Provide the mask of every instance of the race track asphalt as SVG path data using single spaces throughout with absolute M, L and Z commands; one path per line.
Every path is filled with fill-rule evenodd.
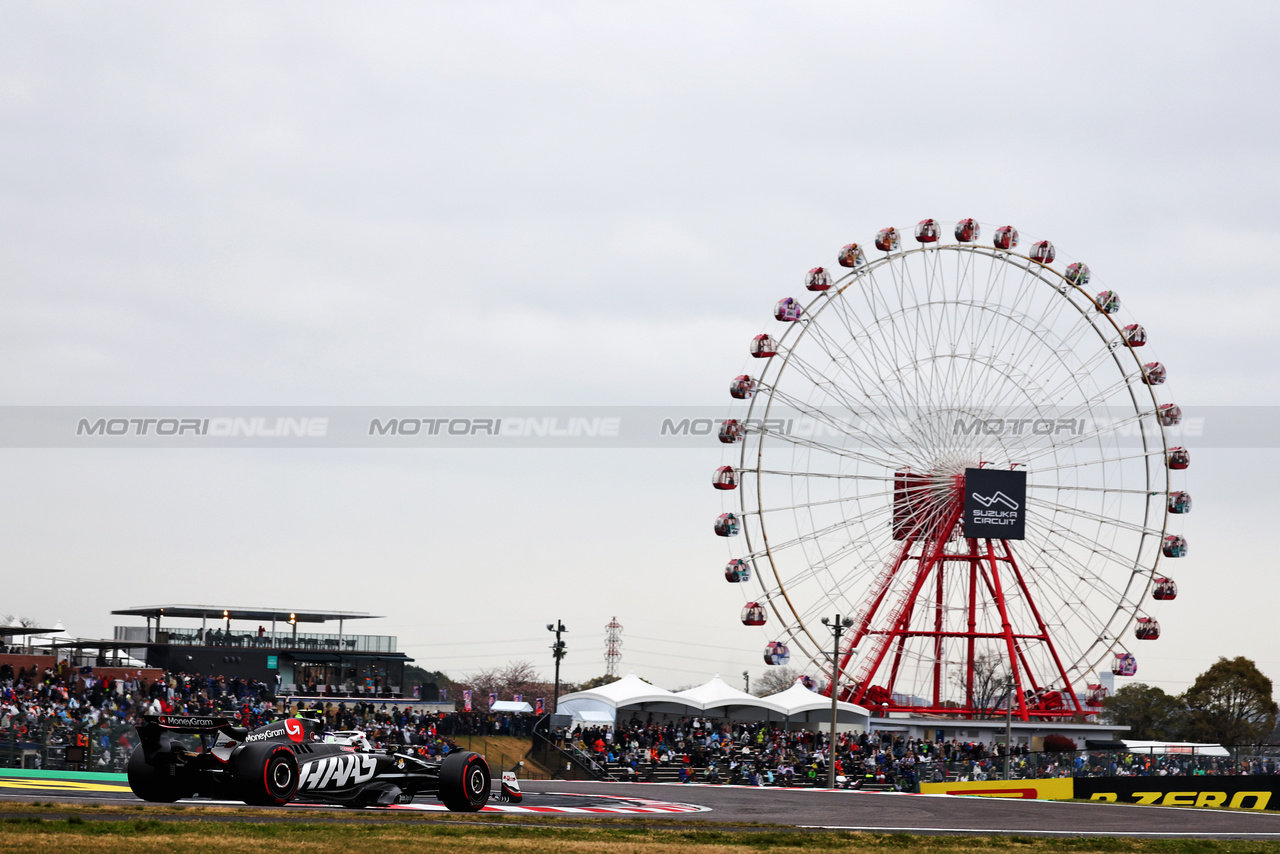
M 1102 835 L 1189 838 L 1280 839 L 1280 812 L 1265 812 L 927 795 L 717 786 L 547 781 L 524 781 L 525 800 L 519 808 L 502 808 L 501 813 L 552 814 L 567 821 L 616 818 L 676 820 L 723 826 L 761 823 L 793 827 L 930 834 L 1005 834 L 1063 836 L 1097 836 Z M 0 770 L 0 814 L 5 800 L 68 803 L 139 803 L 120 780 L 63 778 L 57 779 L 5 777 Z M 281 809 L 281 820 L 305 820 L 323 809 L 328 817 L 340 817 L 347 812 L 327 807 Z M 188 810 L 165 820 L 201 819 L 201 810 Z M 701 806 L 699 811 L 648 806 L 654 804 Z M 438 811 L 442 807 L 429 801 L 412 807 Z M 214 803 L 195 799 L 183 803 L 194 805 Z M 417 813 L 430 819 L 432 811 Z
M 756 822 L 794 826 L 886 832 L 1087 836 L 1094 835 L 1269 838 L 1280 839 L 1280 812 L 1219 810 L 1090 803 L 800 789 L 786 790 L 745 787 L 657 785 L 614 783 L 550 783 L 526 782 L 525 791 L 559 791 L 572 784 L 574 791 L 601 793 L 647 790 L 641 797 L 704 805 L 711 811 L 679 816 L 686 821 L 729 823 Z

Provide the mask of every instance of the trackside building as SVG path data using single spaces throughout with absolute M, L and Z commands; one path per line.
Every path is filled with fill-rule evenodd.
M 297 610 L 237 606 L 170 604 L 113 610 L 113 615 L 145 618 L 145 625 L 115 626 L 115 640 L 135 643 L 129 654 L 155 668 L 261 681 L 280 692 L 301 695 L 398 697 L 404 682 L 404 666 L 413 660 L 397 649 L 397 637 L 349 632 L 348 623 L 381 618 L 365 612 Z M 323 625 L 329 631 L 314 631 Z

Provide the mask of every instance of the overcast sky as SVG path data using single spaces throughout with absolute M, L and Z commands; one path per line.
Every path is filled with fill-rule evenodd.
M 802 272 L 889 223 L 907 227 L 923 217 L 1009 222 L 1087 262 L 1146 327 L 1183 406 L 1274 405 L 1277 397 L 1277 99 L 1280 8 L 1272 3 L 787 3 L 480 3 L 0 4 L 0 403 L 7 405 L 729 405 L 726 382 L 745 369 L 747 340 L 768 328 L 776 299 L 799 295 Z M 709 530 L 720 503 L 707 481 L 722 452 L 713 440 L 702 450 L 96 450 L 0 449 L 0 610 L 63 623 L 80 636 L 111 635 L 111 608 L 178 602 L 363 610 L 388 616 L 367 630 L 394 635 L 420 665 L 457 674 L 522 657 L 550 673 L 546 622 L 570 625 L 567 680 L 603 673 L 603 627 L 614 615 L 625 626 L 623 667 L 670 688 L 762 670 L 763 635 L 736 622 L 742 596 L 723 581 L 724 547 Z M 1278 443 L 1263 434 L 1254 449 L 1195 448 L 1188 556 L 1178 569 L 1183 596 L 1157 610 L 1166 636 L 1140 648 L 1140 678 L 1178 692 L 1219 655 L 1249 655 L 1280 679 L 1274 640 Z

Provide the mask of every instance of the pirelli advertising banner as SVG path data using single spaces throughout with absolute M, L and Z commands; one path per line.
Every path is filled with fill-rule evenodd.
M 1023 540 L 1025 536 L 1026 471 L 979 468 L 965 469 L 965 485 L 963 527 L 965 538 L 1003 540 Z
M 1000 780 L 971 782 L 937 783 L 920 783 L 921 794 L 941 794 L 964 795 L 1018 799 L 1070 800 L 1074 797 L 1073 778 L 1051 778 L 1053 779 Z
M 1075 779 L 1075 798 L 1085 800 L 1151 805 L 1195 807 L 1226 807 L 1259 810 L 1280 808 L 1280 798 L 1276 795 L 1280 786 L 1280 775 L 1245 776 L 1085 777 Z
M 1019 799 L 1080 800 L 1146 805 L 1193 807 L 1220 807 L 1257 810 L 1280 810 L 1280 775 L 1255 776 L 1185 776 L 1091 777 L 945 783 L 920 783 L 921 794 L 949 794 Z

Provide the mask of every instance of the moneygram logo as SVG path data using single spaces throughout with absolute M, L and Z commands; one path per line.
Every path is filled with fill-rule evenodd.
M 214 728 L 227 722 L 221 719 L 174 716 L 159 716 L 157 722 L 160 726 L 174 728 Z
M 270 729 L 248 735 L 245 739 L 245 743 L 250 743 L 277 738 L 288 734 L 287 728 L 281 728 L 279 729 Z

